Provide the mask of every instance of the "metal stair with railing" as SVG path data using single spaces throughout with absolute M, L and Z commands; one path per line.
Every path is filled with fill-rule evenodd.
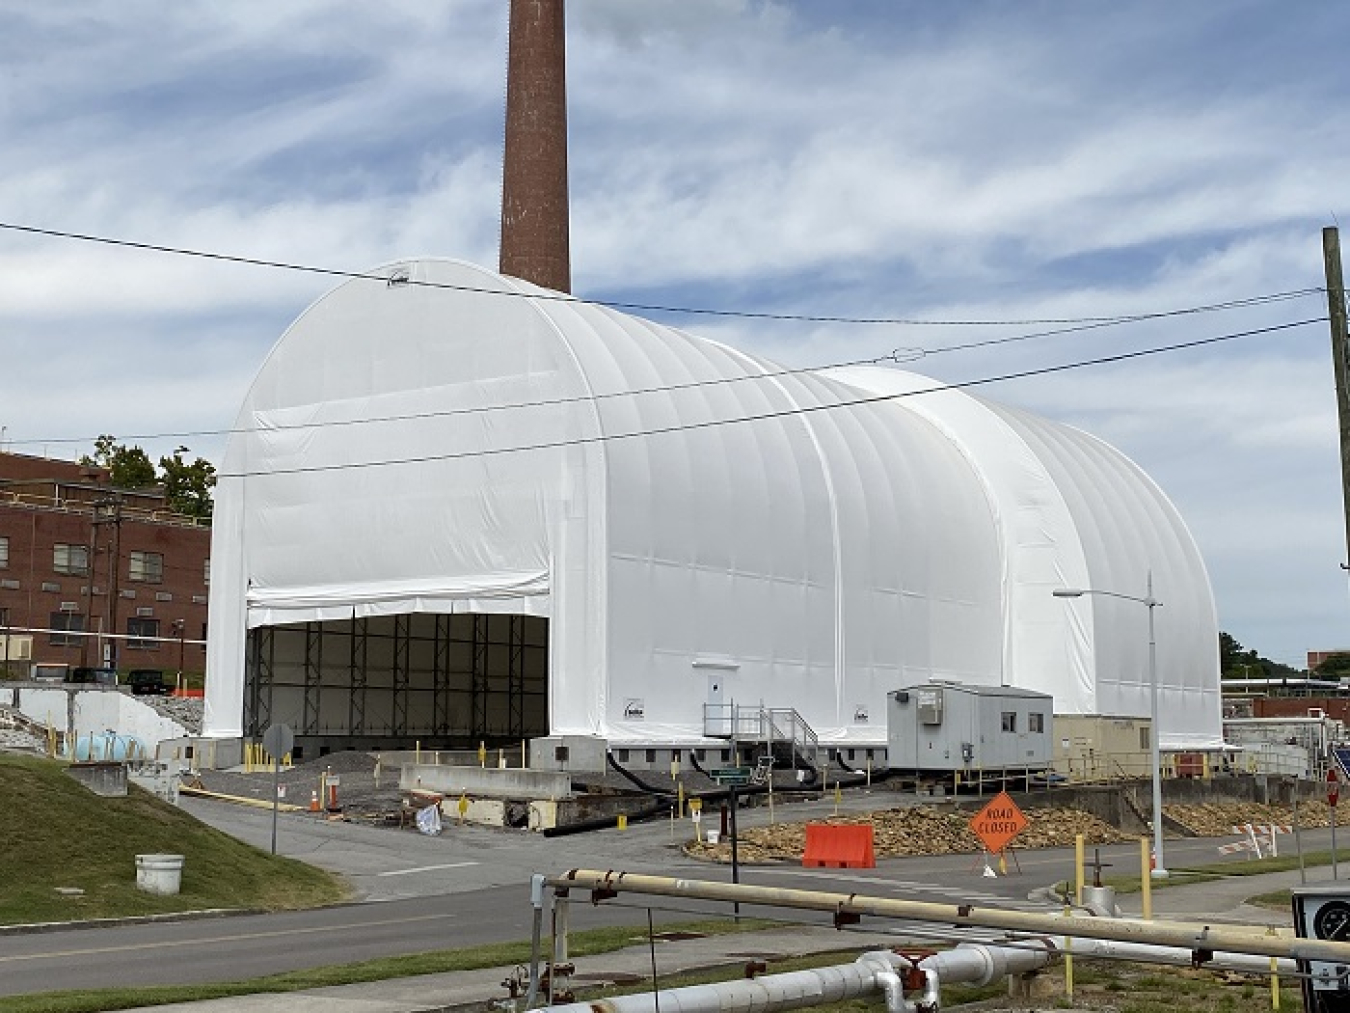
M 742 705 L 734 703 L 704 703 L 704 736 L 729 740 L 738 745 L 762 747 L 764 753 L 793 768 L 806 767 L 818 769 L 820 761 L 820 747 L 816 733 L 794 708 L 773 708 L 760 705 Z

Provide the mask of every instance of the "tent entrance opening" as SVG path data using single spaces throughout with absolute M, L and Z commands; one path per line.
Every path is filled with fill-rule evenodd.
M 256 628 L 249 633 L 245 694 L 244 736 L 256 739 L 273 723 L 289 724 L 303 750 L 311 755 L 347 748 L 407 748 L 417 743 L 430 748 L 476 748 L 482 741 L 493 747 L 548 733 L 548 619 L 533 616 L 475 613 L 444 615 L 418 613 Z

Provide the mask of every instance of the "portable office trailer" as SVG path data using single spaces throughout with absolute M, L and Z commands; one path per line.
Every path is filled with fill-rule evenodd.
M 898 690 L 888 695 L 888 762 L 893 769 L 924 771 L 969 771 L 1008 768 L 1044 769 L 1050 765 L 1053 745 L 1053 699 L 1050 695 L 1016 688 L 935 682 Z

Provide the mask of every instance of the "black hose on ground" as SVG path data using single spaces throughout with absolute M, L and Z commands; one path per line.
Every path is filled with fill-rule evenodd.
M 608 765 L 642 791 L 650 795 L 668 798 L 673 796 L 676 792 L 666 789 L 657 788 L 646 783 L 618 763 L 611 751 L 606 750 L 606 758 Z
M 543 837 L 555 837 L 598 830 L 615 828 L 618 814 L 547 828 L 541 831 Z M 658 816 L 669 815 L 670 805 L 665 802 L 627 814 L 628 823 L 642 822 Z
M 848 775 L 848 779 L 839 778 L 837 782 L 842 787 L 855 787 L 869 783 L 867 771 L 854 768 L 845 762 L 840 751 L 835 750 L 833 754 L 833 761 Z M 873 783 L 883 780 L 891 776 L 893 772 L 890 768 L 876 768 L 871 771 L 871 779 Z

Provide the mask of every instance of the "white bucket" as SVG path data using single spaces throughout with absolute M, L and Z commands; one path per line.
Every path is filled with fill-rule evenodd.
M 137 885 L 138 890 L 154 894 L 165 895 L 179 894 L 181 885 L 181 872 L 184 862 L 184 856 L 167 854 L 136 855 Z
M 720 830 L 711 829 L 706 832 L 706 839 L 708 844 L 715 845 L 719 843 L 720 835 Z

